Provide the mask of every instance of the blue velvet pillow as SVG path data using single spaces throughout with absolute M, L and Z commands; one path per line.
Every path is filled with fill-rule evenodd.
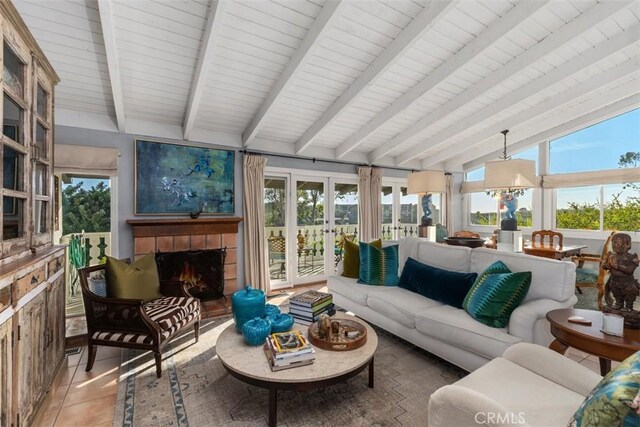
M 420 294 L 426 297 L 457 308 L 462 308 L 462 304 L 468 292 L 473 285 L 477 277 L 477 273 L 461 273 L 446 270 L 427 265 L 409 257 L 405 264 L 398 286 Z
M 398 283 L 398 245 L 394 245 L 381 248 L 376 247 L 374 244 L 359 242 L 360 269 L 358 283 L 370 285 L 387 286 L 396 286 Z

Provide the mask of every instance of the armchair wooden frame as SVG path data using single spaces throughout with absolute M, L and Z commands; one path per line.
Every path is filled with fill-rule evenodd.
M 598 290 L 597 302 L 600 310 L 602 311 L 604 305 L 602 301 L 604 294 L 604 290 L 605 282 L 607 278 L 608 272 L 601 267 L 610 250 L 610 246 L 612 237 L 616 232 L 612 231 L 605 241 L 600 254 L 582 254 L 571 258 L 573 262 L 577 263 L 577 268 L 584 268 L 585 262 L 591 262 L 598 265 L 598 276 L 596 286 Z M 582 294 L 581 287 L 593 287 L 593 283 L 581 283 L 576 280 L 576 289 Z
M 164 348 L 176 335 L 192 325 L 194 329 L 195 341 L 199 340 L 200 316 L 183 325 L 164 339 L 162 339 L 162 330 L 159 324 L 153 321 L 144 309 L 144 301 L 137 299 L 124 299 L 99 296 L 90 289 L 89 282 L 91 274 L 105 269 L 105 265 L 97 265 L 79 269 L 79 275 L 86 315 L 87 329 L 88 358 L 86 368 L 87 372 L 91 370 L 95 361 L 96 353 L 95 345 L 99 345 L 150 350 L 154 353 L 157 377 L 161 378 L 161 354 Z M 118 341 L 93 338 L 95 332 L 106 333 L 121 333 L 147 335 L 151 337 L 151 343 Z M 187 297 L 192 298 L 184 283 L 163 282 L 160 291 L 163 296 Z

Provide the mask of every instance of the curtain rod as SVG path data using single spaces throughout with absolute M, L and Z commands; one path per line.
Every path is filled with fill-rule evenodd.
M 345 161 L 334 160 L 318 159 L 314 157 L 306 157 L 283 154 L 264 152 L 254 151 L 250 151 L 246 149 L 239 150 L 239 152 L 246 155 L 249 154 L 269 156 L 291 159 L 296 159 L 310 161 L 314 163 L 319 162 L 347 165 L 360 166 L 368 166 L 381 168 L 385 169 L 412 172 L 412 173 L 417 171 L 413 169 L 391 166 L 379 166 L 372 164 L 361 163 L 357 163 Z

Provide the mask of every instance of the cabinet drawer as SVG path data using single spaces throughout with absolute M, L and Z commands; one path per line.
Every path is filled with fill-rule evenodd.
M 21 298 L 31 290 L 36 287 L 40 284 L 45 280 L 45 266 L 43 265 L 24 276 L 20 278 L 16 281 L 17 295 L 17 299 Z
M 64 268 L 65 257 L 64 258 L 64 255 L 55 258 L 48 263 L 48 277 L 52 276 L 60 270 Z

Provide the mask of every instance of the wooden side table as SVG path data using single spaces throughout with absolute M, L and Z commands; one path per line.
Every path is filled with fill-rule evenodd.
M 548 348 L 564 354 L 569 346 L 599 357 L 601 375 L 605 375 L 611 370 L 611 361 L 622 361 L 640 349 L 640 330 L 625 328 L 623 337 L 619 337 L 602 333 L 602 312 L 593 310 L 575 309 L 559 309 L 548 312 L 546 316 L 550 324 L 550 330 L 555 339 Z M 593 323 L 589 326 L 568 322 L 568 318 L 575 315 L 581 316 Z

